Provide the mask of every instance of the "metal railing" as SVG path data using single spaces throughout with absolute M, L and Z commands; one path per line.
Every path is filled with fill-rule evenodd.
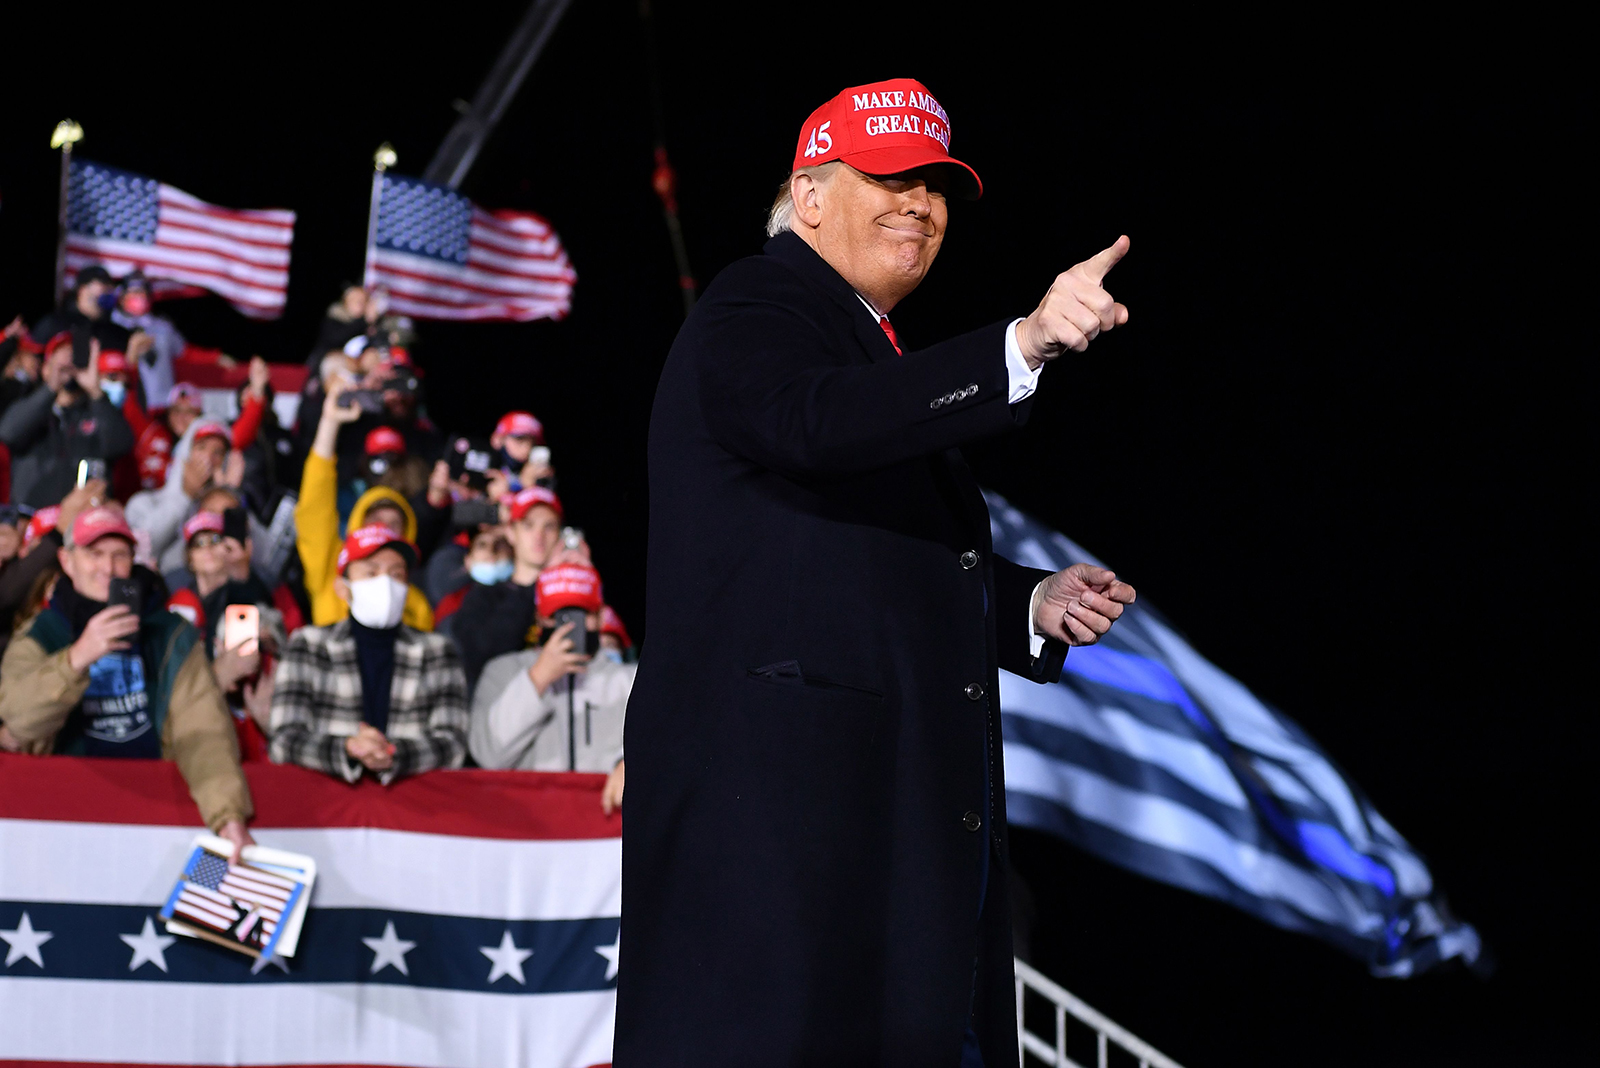
M 1067 1019 L 1069 1015 L 1095 1034 L 1096 1059 L 1094 1068 L 1109 1068 L 1110 1045 L 1119 1046 L 1137 1059 L 1140 1068 L 1182 1068 L 1178 1063 L 1155 1049 L 1089 1006 L 1035 969 L 1018 959 L 1015 963 L 1015 972 L 1019 1057 L 1025 1066 L 1029 1054 L 1053 1068 L 1089 1068 L 1067 1056 Z M 1030 989 L 1053 1004 L 1054 1030 L 1053 1040 L 1048 1041 L 1026 1028 L 1024 996 Z

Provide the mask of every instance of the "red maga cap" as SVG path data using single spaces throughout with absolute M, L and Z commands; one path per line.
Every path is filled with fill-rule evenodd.
M 169 391 L 166 401 L 166 406 L 170 408 L 181 400 L 198 410 L 203 409 L 203 399 L 199 388 L 190 383 L 181 382 L 174 385 Z
M 618 638 L 624 648 L 631 648 L 633 643 L 620 617 L 610 605 L 603 605 L 601 611 L 601 624 L 600 633 L 605 634 L 611 634 Z
M 102 375 L 118 373 L 128 373 L 131 369 L 124 352 L 116 350 L 101 351 L 98 362 L 98 373 Z
M 42 347 L 42 351 L 47 356 L 63 345 L 71 344 L 72 340 L 71 330 L 62 330 L 53 335 L 45 341 Z
M 544 505 L 554 510 L 559 519 L 565 514 L 562 505 L 556 494 L 543 486 L 529 486 L 506 499 L 510 520 L 514 522 L 520 520 L 535 505 Z
M 182 538 L 186 545 L 196 535 L 203 532 L 214 532 L 220 534 L 224 531 L 223 517 L 219 514 L 211 512 L 199 512 L 186 521 L 182 528 Z
M 231 435 L 226 426 L 218 422 L 212 421 L 206 421 L 195 427 L 190 441 L 197 442 L 207 437 L 216 437 L 231 445 Z
M 810 115 L 800 132 L 792 170 L 839 160 L 868 175 L 887 175 L 935 164 L 946 165 L 952 179 L 952 191 L 968 199 L 977 199 L 982 193 L 981 181 L 971 166 L 949 157 L 950 117 L 922 84 L 914 79 L 893 79 L 845 89 Z
M 133 545 L 136 540 L 120 509 L 101 506 L 88 509 L 81 513 L 74 522 L 71 531 L 73 546 L 86 547 L 107 536 L 121 537 Z
M 365 454 L 370 457 L 385 453 L 403 453 L 407 451 L 404 439 L 400 433 L 390 427 L 381 426 L 370 431 L 365 440 Z
M 385 526 L 374 524 L 359 528 L 349 533 L 337 558 L 337 571 L 342 575 L 350 562 L 365 559 L 385 548 L 393 548 L 406 559 L 408 568 L 414 569 L 418 563 L 418 556 L 414 546 Z
M 542 425 L 538 419 L 530 413 L 521 411 L 512 411 L 503 416 L 496 425 L 494 432 L 496 436 L 528 437 L 541 444 L 544 440 Z
M 601 582 L 597 571 L 589 565 L 573 562 L 547 568 L 538 575 L 536 610 L 539 616 L 549 617 L 562 608 L 575 607 L 596 612 L 602 609 Z

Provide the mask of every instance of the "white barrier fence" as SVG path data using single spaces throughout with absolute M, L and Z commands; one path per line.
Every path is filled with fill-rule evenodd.
M 1090 1068 L 1085 1064 L 1068 1057 L 1068 1016 L 1095 1036 L 1095 1059 L 1093 1068 L 1110 1068 L 1112 1047 L 1119 1047 L 1133 1057 L 1141 1068 L 1182 1068 L 1179 1064 L 1115 1023 L 1030 966 L 1019 959 L 1015 961 L 1015 972 L 1019 1057 L 1025 1068 L 1031 1063 L 1030 1057 L 1053 1068 Z M 1049 1041 L 1029 1029 L 1025 1001 L 1029 990 L 1041 996 L 1053 1006 L 1053 1035 Z

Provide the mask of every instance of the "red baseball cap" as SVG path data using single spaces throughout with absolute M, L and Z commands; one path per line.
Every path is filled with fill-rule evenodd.
M 946 165 L 953 180 L 952 191 L 967 199 L 977 199 L 982 193 L 981 181 L 972 167 L 949 156 L 950 117 L 919 81 L 901 78 L 847 88 L 812 113 L 800 131 L 792 170 L 839 160 L 868 175 L 887 175 L 935 164 Z
M 624 648 L 631 648 L 633 643 L 620 617 L 610 605 L 603 605 L 601 611 L 601 624 L 600 633 L 605 634 L 609 633 L 617 637 Z
M 209 531 L 221 534 L 224 529 L 224 519 L 220 514 L 209 512 L 198 512 L 183 524 L 182 531 L 182 538 L 186 545 L 196 534 Z
M 120 509 L 102 506 L 87 509 L 78 516 L 71 529 L 72 545 L 79 547 L 88 547 L 103 537 L 114 536 L 125 538 L 131 545 L 135 543 L 134 535 Z
M 388 527 L 374 524 L 355 529 L 349 533 L 337 558 L 337 570 L 342 575 L 350 562 L 364 559 L 385 548 L 393 548 L 405 558 L 409 568 L 414 569 L 418 564 L 418 555 L 416 549 L 409 541 L 397 536 Z
M 128 373 L 131 369 L 124 352 L 116 350 L 101 351 L 98 362 L 98 374 Z
M 196 409 L 203 409 L 203 401 L 201 391 L 191 383 L 181 382 L 174 385 L 170 390 L 166 399 L 166 406 L 171 407 L 181 399 Z
M 365 440 L 365 454 L 370 457 L 385 453 L 403 453 L 407 451 L 404 439 L 400 433 L 390 427 L 380 426 L 370 431 Z
M 585 564 L 574 562 L 547 568 L 538 575 L 536 593 L 536 610 L 539 616 L 548 617 L 563 608 L 578 607 L 588 611 L 600 611 L 603 606 L 600 577 L 594 568 Z
M 63 344 L 70 344 L 72 340 L 71 330 L 64 330 L 56 333 L 46 340 L 42 347 L 42 351 L 46 356 L 52 353 Z
M 529 486 L 504 499 L 507 504 L 511 521 L 518 521 L 535 505 L 544 505 L 554 510 L 559 519 L 565 515 L 561 502 L 554 492 L 542 486 Z
M 213 421 L 201 422 L 194 430 L 191 439 L 191 443 L 197 442 L 206 437 L 215 437 L 220 438 L 231 445 L 231 434 L 223 424 Z
M 542 444 L 544 440 L 543 428 L 539 420 L 530 413 L 522 411 L 512 411 L 504 415 L 497 424 L 494 431 L 495 436 L 530 437 L 537 443 Z
M 56 528 L 60 510 L 59 506 L 51 505 L 37 510 L 30 518 L 24 533 L 24 544 L 30 544 L 50 531 Z

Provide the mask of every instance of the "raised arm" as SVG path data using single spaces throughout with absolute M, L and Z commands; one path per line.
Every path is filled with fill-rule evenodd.
M 775 273 L 761 299 L 721 298 L 705 318 L 697 348 L 699 392 L 710 429 L 721 446 L 760 465 L 793 475 L 855 472 L 874 469 L 997 434 L 1016 425 L 1027 409 L 1009 404 L 1004 324 L 997 324 L 903 356 L 867 364 L 800 310 L 815 299 L 804 293 L 786 291 L 801 286 Z M 781 265 L 762 265 L 751 269 L 783 273 Z

